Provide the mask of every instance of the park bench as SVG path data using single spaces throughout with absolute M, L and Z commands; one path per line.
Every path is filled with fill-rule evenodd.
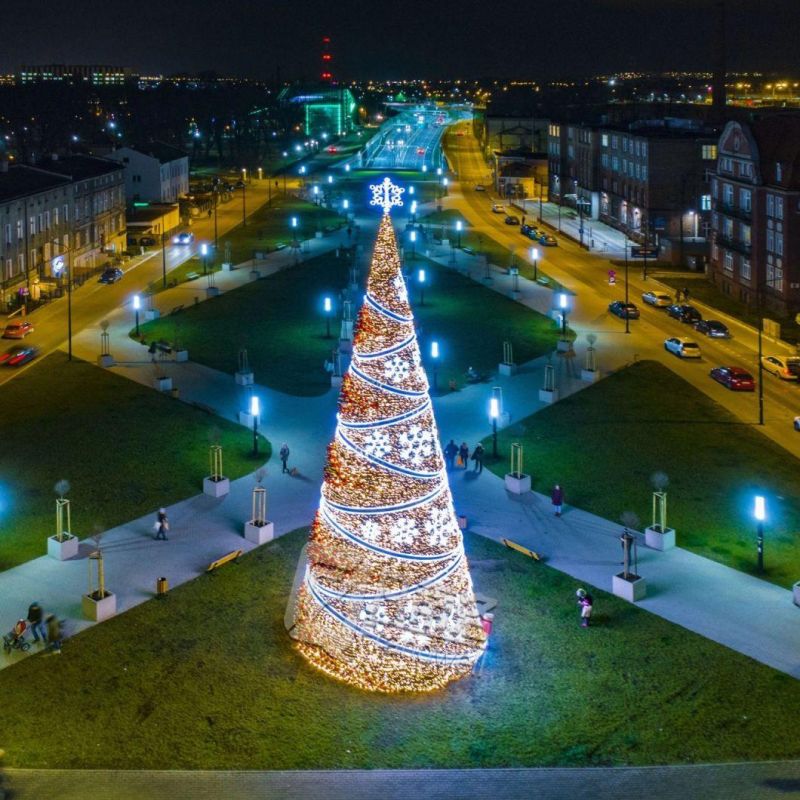
M 279 251 L 287 248 L 287 244 L 282 242 L 278 242 L 275 246 L 275 251 Z
M 548 286 L 549 284 L 549 280 L 545 277 L 538 277 L 536 280 L 537 283 L 543 286 Z
M 189 272 L 191 273 L 187 273 L 186 278 L 187 281 L 191 281 L 196 279 L 200 277 L 200 274 L 196 272 Z
M 475 255 L 475 252 L 473 248 L 467 247 L 463 247 L 462 249 L 464 253 L 465 253 L 469 255 Z
M 210 563 L 205 573 L 212 573 L 221 567 L 228 563 L 237 561 L 242 555 L 243 551 L 240 549 L 229 552 L 229 553 Z
M 508 539 L 502 537 L 501 541 L 507 548 L 515 550 L 531 558 L 536 561 L 541 561 L 541 555 L 536 552 L 531 550 Z
M 170 312 L 169 313 L 170 316 L 179 313 L 184 307 L 183 303 L 172 308 Z

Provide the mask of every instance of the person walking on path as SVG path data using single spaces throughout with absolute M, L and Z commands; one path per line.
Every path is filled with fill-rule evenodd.
M 689 298 L 690 295 L 688 287 L 684 287 L 683 292 L 684 302 L 688 302 Z
M 483 468 L 483 463 L 484 449 L 480 443 L 476 445 L 476 446 L 472 454 L 472 459 L 475 465 L 473 471 L 474 471 L 480 474 Z
M 60 622 L 53 613 L 47 615 L 46 619 L 47 631 L 47 637 L 49 645 L 49 649 L 55 654 L 60 654 L 63 635 Z
M 28 622 L 34 638 L 34 642 L 39 642 L 40 638 L 43 644 L 48 640 L 43 622 L 44 614 L 42 608 L 35 600 L 29 607 L 27 617 Z
M 558 484 L 556 484 L 553 489 L 551 495 L 551 499 L 555 514 L 556 517 L 560 517 L 562 512 L 563 500 L 563 488 Z
M 462 442 L 462 444 L 459 449 L 459 457 L 460 455 L 462 465 L 464 470 L 468 470 L 469 454 L 469 448 L 466 442 Z
M 453 470 L 455 467 L 455 458 L 459 451 L 460 450 L 452 438 L 444 449 L 444 454 L 446 462 L 446 466 L 448 470 Z
M 290 472 L 287 466 L 287 464 L 290 453 L 287 443 L 283 443 L 279 452 L 280 459 L 282 463 L 282 473 Z
M 167 540 L 166 533 L 169 529 L 168 517 L 164 508 L 160 508 L 157 515 L 157 519 L 155 525 L 156 531 L 155 540 Z
M 593 609 L 593 598 L 585 589 L 579 588 L 576 593 L 578 599 L 577 604 L 580 610 L 581 627 L 588 628 Z
M 681 291 L 682 290 L 678 289 L 676 291 L 676 303 L 680 303 L 681 301 Z

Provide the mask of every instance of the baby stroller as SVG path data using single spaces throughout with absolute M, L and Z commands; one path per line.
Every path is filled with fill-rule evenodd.
M 11 631 L 7 634 L 3 636 L 3 646 L 5 653 L 9 653 L 13 650 L 27 651 L 30 647 L 30 643 L 25 640 L 24 636 L 27 629 L 27 623 L 23 620 L 19 620 Z

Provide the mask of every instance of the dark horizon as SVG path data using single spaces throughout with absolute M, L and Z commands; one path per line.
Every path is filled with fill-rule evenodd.
M 279 68 L 282 79 L 315 78 L 320 70 L 321 38 L 332 36 L 333 74 L 339 80 L 453 78 L 526 78 L 539 81 L 621 72 L 711 71 L 715 0 L 664 0 L 647 8 L 631 0 L 576 0 L 568 8 L 542 7 L 508 13 L 487 8 L 484 4 L 409 0 L 401 5 L 363 5 L 353 0 L 341 0 L 333 7 L 326 1 L 256 3 L 248 0 L 224 9 L 205 0 L 141 1 L 134 12 L 121 0 L 87 0 L 80 15 L 42 0 L 8 3 L 5 40 L 0 59 L 1 72 L 14 72 L 24 64 L 64 63 L 125 65 L 144 75 L 208 72 L 273 81 Z M 727 71 L 790 72 L 798 67 L 794 32 L 800 27 L 800 4 L 793 0 L 768 0 L 755 9 L 744 0 L 727 0 Z

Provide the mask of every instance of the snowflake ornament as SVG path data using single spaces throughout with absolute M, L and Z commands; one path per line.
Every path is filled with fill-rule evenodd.
M 359 532 L 362 539 L 369 542 L 374 543 L 379 538 L 381 531 L 380 525 L 373 519 L 367 519 L 362 525 Z
M 363 446 L 364 451 L 368 454 L 378 458 L 383 458 L 391 451 L 392 447 L 389 435 L 386 432 L 377 430 L 370 433 L 366 443 Z
M 393 383 L 399 383 L 406 379 L 410 373 L 411 369 L 410 363 L 398 355 L 394 355 L 384 366 L 384 377 Z
M 381 183 L 376 185 L 369 185 L 373 196 L 370 205 L 379 206 L 383 208 L 383 214 L 388 215 L 393 206 L 402 206 L 401 194 L 406 190 L 392 183 L 389 177 L 385 177 Z
M 413 425 L 400 435 L 399 440 L 399 445 L 401 453 L 403 459 L 409 462 L 414 466 L 421 466 L 425 459 L 431 456 L 433 449 L 433 440 L 432 433 L 428 430 L 424 429 L 419 425 Z
M 406 518 L 399 518 L 391 527 L 390 531 L 393 541 L 400 545 L 409 546 L 413 544 L 417 529 L 416 524 L 412 519 Z
M 428 537 L 428 542 L 430 546 L 435 548 L 446 545 L 448 540 L 454 533 L 454 521 L 446 509 L 434 509 L 429 518 L 424 524 L 425 531 Z

